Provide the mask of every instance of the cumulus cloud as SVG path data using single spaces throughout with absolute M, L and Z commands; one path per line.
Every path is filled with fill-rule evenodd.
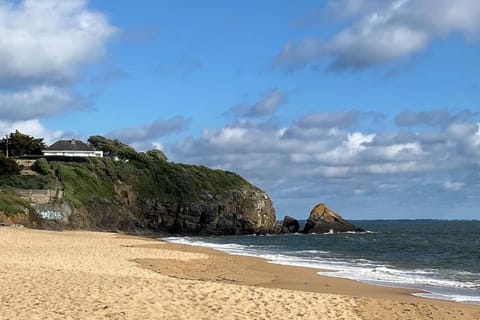
M 386 132 L 365 132 L 350 124 L 355 110 L 335 113 L 319 113 L 305 116 L 285 126 L 250 122 L 236 122 L 217 130 L 205 130 L 200 137 L 184 139 L 167 147 L 168 152 L 174 160 L 201 164 L 239 172 L 253 182 L 265 188 L 276 199 L 312 199 L 313 202 L 336 197 L 362 199 L 370 197 L 402 200 L 411 205 L 416 201 L 422 201 L 427 195 L 439 202 L 443 201 L 442 191 L 457 189 L 466 194 L 480 192 L 480 185 L 473 183 L 479 178 L 480 160 L 480 125 L 475 122 L 455 122 L 439 127 L 432 127 L 420 133 L 403 129 Z M 463 184 L 458 184 L 466 177 L 476 177 Z M 314 119 L 305 124 L 305 119 Z M 440 184 L 442 189 L 434 188 Z
M 82 94 L 74 93 L 72 88 L 77 80 L 77 72 L 82 66 L 100 60 L 105 54 L 107 41 L 116 33 L 116 28 L 111 25 L 103 14 L 89 9 L 86 0 L 25 0 L 13 2 L 0 1 L 0 33 L 2 37 L 0 44 L 0 59 L 3 63 L 0 69 L 0 84 L 2 88 L 0 95 L 0 118 L 11 121 L 22 121 L 50 117 L 65 111 L 70 111 L 91 105 L 91 101 Z
M 0 79 L 6 79 L 10 82 L 15 81 L 29 82 L 36 81 L 42 82 L 46 80 L 55 81 L 72 78 L 80 65 L 92 62 L 105 55 L 105 42 L 114 34 L 116 29 L 110 25 L 104 15 L 87 9 L 87 0 L 26 0 L 15 4 L 4 1 L 0 2 L 0 31 L 2 38 L 0 45 L 0 61 L 5 61 L 0 71 Z
M 188 125 L 188 120 L 181 116 L 177 116 L 164 120 L 159 120 L 136 127 L 122 129 L 113 131 L 107 134 L 107 136 L 118 139 L 125 143 L 132 144 L 142 149 L 142 146 L 148 145 L 152 145 L 152 140 L 176 132 L 183 130 Z
M 19 91 L 11 91 L 4 93 L 0 93 L 0 117 L 5 120 L 19 120 L 41 118 L 49 117 L 63 111 L 76 109 L 84 106 L 88 104 L 87 100 L 74 96 L 62 89 L 55 87 L 45 85 L 33 87 L 27 90 Z
M 385 1 L 365 0 L 330 1 L 327 7 L 328 12 L 336 12 L 349 21 L 349 25 L 326 40 L 315 38 L 304 39 L 297 43 L 287 43 L 275 59 L 275 63 L 286 67 L 291 70 L 327 59 L 332 69 L 345 69 L 360 70 L 376 65 L 390 63 L 410 56 L 421 51 L 434 39 L 446 37 L 453 33 L 460 33 L 469 41 L 476 39 L 480 33 L 480 7 L 476 0 L 461 0 L 457 1 L 443 0 L 434 1 L 426 0 L 389 0 Z
M 0 121 L 0 136 L 2 137 L 13 132 L 17 130 L 23 133 L 36 137 L 43 137 L 46 144 L 50 144 L 57 140 L 67 136 L 72 138 L 72 135 L 60 130 L 50 130 L 43 125 L 39 120 L 29 120 L 25 121 L 18 121 L 12 122 Z
M 258 101 L 251 105 L 247 104 L 241 104 L 233 106 L 229 111 L 234 115 L 240 117 L 254 118 L 268 116 L 274 114 L 277 109 L 287 101 L 287 97 L 282 91 L 278 89 L 274 89 L 269 91 L 261 97 Z

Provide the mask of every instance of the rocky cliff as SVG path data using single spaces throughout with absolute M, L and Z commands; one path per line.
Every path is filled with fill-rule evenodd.
M 303 232 L 306 233 L 317 233 L 340 232 L 344 232 L 353 231 L 360 232 L 364 231 L 364 230 L 355 226 L 349 222 L 345 220 L 337 213 L 327 207 L 324 203 L 320 203 L 314 207 L 311 211 L 308 219 L 305 225 Z
M 216 235 L 261 234 L 271 233 L 274 229 L 275 223 L 275 212 L 270 199 L 264 191 L 245 186 L 231 191 L 223 195 L 217 195 L 205 194 L 198 200 L 194 202 L 180 203 L 167 202 L 156 199 L 140 199 L 139 208 L 144 214 L 140 222 L 143 227 L 157 231 L 165 230 L 170 233 L 183 234 Z
M 140 155 L 137 159 L 126 161 L 115 161 L 111 158 L 95 159 L 56 159 L 42 160 L 43 172 L 28 179 L 29 183 L 20 185 L 15 177 L 8 178 L 12 188 L 19 188 L 39 185 L 35 181 L 48 180 L 49 189 L 56 185 L 60 190 L 56 194 L 61 196 L 52 199 L 51 208 L 44 209 L 45 204 L 30 203 L 49 223 L 44 225 L 77 229 L 117 230 L 129 232 L 146 233 L 158 232 L 189 235 L 224 235 L 273 233 L 275 226 L 275 211 L 268 195 L 235 173 L 211 169 L 199 166 L 171 163 L 164 160 Z M 66 211 L 61 208 L 72 208 Z

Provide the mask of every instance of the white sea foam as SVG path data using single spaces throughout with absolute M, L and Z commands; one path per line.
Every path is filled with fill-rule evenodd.
M 457 295 L 453 294 L 449 295 L 445 295 L 436 293 L 415 293 L 414 296 L 422 297 L 427 298 L 443 300 L 447 300 L 464 303 L 473 304 L 479 304 L 480 306 L 480 297 L 478 296 Z
M 328 251 L 314 250 L 298 250 L 300 251 L 296 251 L 296 253 L 300 253 L 315 254 L 326 254 L 330 253 Z
M 204 241 L 188 237 L 170 237 L 161 239 L 174 243 L 187 244 L 217 249 L 235 255 L 251 256 L 264 258 L 270 263 L 315 268 L 329 271 L 318 273 L 324 275 L 357 280 L 373 284 L 402 287 L 422 290 L 429 292 L 416 294 L 423 297 L 469 303 L 480 304 L 480 282 L 457 281 L 440 277 L 436 270 L 426 269 L 402 270 L 363 259 L 341 259 L 329 257 L 329 252 L 317 250 L 306 250 L 294 251 L 291 255 L 278 253 L 270 251 L 268 247 L 262 247 L 254 245 L 245 246 L 233 243 L 216 243 Z M 305 254 L 310 257 L 299 257 L 294 254 Z

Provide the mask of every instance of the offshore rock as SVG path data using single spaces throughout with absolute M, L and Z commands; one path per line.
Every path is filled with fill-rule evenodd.
M 324 203 L 320 203 L 311 210 L 310 215 L 305 225 L 303 232 L 306 233 L 313 233 L 346 232 L 350 231 L 359 232 L 364 232 L 364 230 L 355 226 L 349 222 L 345 220 L 337 213 L 327 207 Z
M 295 233 L 299 232 L 300 226 L 299 222 L 298 220 L 294 218 L 289 216 L 285 216 L 282 227 L 281 232 L 284 233 Z

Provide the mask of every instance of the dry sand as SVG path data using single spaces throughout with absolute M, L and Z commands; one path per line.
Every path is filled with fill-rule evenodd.
M 313 269 L 272 265 L 261 259 L 233 256 L 209 249 L 165 243 L 144 238 L 128 237 L 110 233 L 78 232 L 54 232 L 0 227 L 0 319 L 283 319 L 342 319 L 346 320 L 365 319 L 450 319 L 480 320 L 480 307 L 412 297 L 409 290 L 372 286 L 348 280 L 318 276 Z

